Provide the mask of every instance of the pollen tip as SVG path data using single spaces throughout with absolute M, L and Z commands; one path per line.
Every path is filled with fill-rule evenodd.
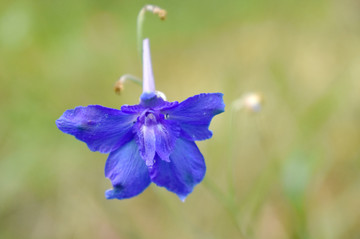
M 130 81 L 131 81 L 139 85 L 143 84 L 142 83 L 140 79 L 134 76 L 129 74 L 124 74 L 126 75 L 122 75 L 115 83 L 114 86 L 114 90 L 116 94 L 120 94 L 124 89 L 125 82 Z
M 167 15 L 167 11 L 163 9 L 160 9 L 157 14 L 158 14 L 158 15 L 161 20 L 165 20 Z
M 154 5 L 148 4 L 149 5 L 145 5 L 143 9 L 147 11 L 152 12 L 154 14 L 158 15 L 161 20 L 165 20 L 167 15 L 167 11 L 166 10 Z
M 115 93 L 119 95 L 124 89 L 124 84 L 119 80 L 117 81 L 116 81 L 114 85 L 114 89 Z

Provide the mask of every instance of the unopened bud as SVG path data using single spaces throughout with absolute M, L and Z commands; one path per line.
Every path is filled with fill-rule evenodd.
M 247 111 L 256 113 L 261 111 L 262 106 L 263 102 L 263 98 L 262 94 L 258 93 L 246 93 L 241 97 L 233 102 L 233 108 L 237 111 L 243 109 L 247 110 Z
M 261 109 L 263 101 L 263 97 L 261 94 L 257 93 L 249 93 L 245 95 L 243 99 L 244 108 L 250 111 L 255 112 L 259 112 Z

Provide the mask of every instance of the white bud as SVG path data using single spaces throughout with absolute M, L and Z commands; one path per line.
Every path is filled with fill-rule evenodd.
M 232 104 L 233 108 L 237 111 L 243 109 L 248 110 L 246 111 L 254 112 L 256 113 L 261 111 L 262 106 L 263 102 L 263 98 L 261 94 L 259 93 L 246 93 L 241 97 L 233 102 Z

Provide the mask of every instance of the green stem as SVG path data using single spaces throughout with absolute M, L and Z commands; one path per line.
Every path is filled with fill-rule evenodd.
M 142 45 L 143 35 L 142 37 L 143 29 L 143 25 L 145 17 L 146 9 L 145 5 L 140 11 L 137 17 L 137 47 L 138 53 L 140 56 L 141 58 L 142 54 Z
M 203 184 L 209 191 L 222 205 L 226 210 L 231 220 L 238 231 L 241 237 L 242 238 L 246 239 L 247 237 L 241 227 L 237 217 L 238 208 L 234 200 L 230 197 L 226 197 L 222 191 L 211 181 L 208 179 L 204 179 Z
M 228 188 L 230 196 L 235 200 L 235 192 L 234 173 L 234 168 L 235 146 L 234 141 L 235 143 L 235 138 L 234 129 L 236 129 L 234 122 L 234 119 L 236 111 L 235 107 L 231 106 L 233 107 L 230 110 L 230 116 L 229 129 L 228 127 L 230 138 L 229 143 L 230 141 L 230 147 L 229 145 L 230 156 L 228 160 L 227 171 Z

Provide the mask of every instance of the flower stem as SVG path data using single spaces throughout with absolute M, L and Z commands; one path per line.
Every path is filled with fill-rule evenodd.
M 235 202 L 231 196 L 229 197 L 222 192 L 215 184 L 214 182 L 209 180 L 210 179 L 205 178 L 203 182 L 204 186 L 210 191 L 215 198 L 217 198 L 222 205 L 226 210 L 229 216 L 235 227 L 238 231 L 240 235 L 240 238 L 247 239 L 247 237 L 244 231 L 239 222 L 237 214 L 238 212 L 238 207 Z

